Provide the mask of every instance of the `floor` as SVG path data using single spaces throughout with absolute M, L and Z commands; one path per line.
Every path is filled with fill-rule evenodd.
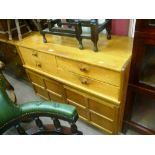
M 30 101 L 34 101 L 43 100 L 43 99 L 36 95 L 30 83 L 24 80 L 18 79 L 12 75 L 8 74 L 5 73 L 5 76 L 10 82 L 14 87 L 17 98 L 17 103 L 19 104 Z M 77 123 L 78 129 L 83 132 L 84 135 L 106 135 L 106 133 L 86 123 L 81 120 L 78 120 Z M 5 132 L 6 135 L 14 135 L 18 134 L 14 128 L 12 128 Z M 128 135 L 132 134 L 134 135 L 139 134 L 132 131 L 128 131 L 127 133 Z M 49 123 L 51 120 L 43 118 L 43 121 L 47 123 Z M 28 125 L 30 126 L 27 126 L 24 124 L 25 125 L 24 128 L 29 128 L 27 127 L 33 126 L 33 122 Z M 60 123 L 64 124 L 66 123 L 62 122 Z

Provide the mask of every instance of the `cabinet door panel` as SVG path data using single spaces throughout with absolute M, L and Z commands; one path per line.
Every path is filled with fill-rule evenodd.
M 96 101 L 89 99 L 89 106 L 90 110 L 91 110 L 104 116 L 112 120 L 116 119 L 115 116 L 115 110 L 116 110 L 115 106 L 110 104 L 109 102 L 109 104 L 104 101 L 101 102 L 103 103 L 100 103 Z
M 132 68 L 131 73 L 130 79 L 130 83 L 133 83 L 142 86 L 150 88 L 155 90 L 155 40 L 147 39 L 137 39 L 134 43 L 134 49 L 132 50 L 137 51 L 134 53 L 133 51 L 133 57 L 134 61 L 132 61 L 131 68 Z
M 45 85 L 42 77 L 40 76 L 39 75 L 27 70 L 27 73 L 29 77 L 31 82 L 34 84 L 44 87 L 45 87 Z
M 101 116 L 103 115 L 99 115 L 93 112 L 91 112 L 90 115 L 90 121 L 96 125 L 101 127 L 102 128 L 103 128 L 110 133 L 113 133 L 114 128 L 113 125 L 114 125 L 113 122 L 112 122 L 108 120 L 103 117 Z

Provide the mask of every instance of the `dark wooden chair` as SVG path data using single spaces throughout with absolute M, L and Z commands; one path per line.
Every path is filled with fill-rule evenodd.
M 79 43 L 79 48 L 82 49 L 83 49 L 82 39 L 91 39 L 94 45 L 94 51 L 98 51 L 97 43 L 99 38 L 99 33 L 103 31 L 105 29 L 107 33 L 107 38 L 108 40 L 111 39 L 111 24 L 112 26 L 111 21 L 113 20 L 109 19 L 106 19 L 104 23 L 99 24 L 97 19 L 86 20 L 74 19 L 66 19 L 66 22 L 65 22 L 60 19 L 55 19 L 53 20 L 51 19 L 46 21 L 49 23 L 47 25 L 49 26 L 45 29 L 43 29 L 43 28 L 40 21 L 42 20 L 38 20 L 39 28 L 40 32 L 43 36 L 43 42 L 47 42 L 45 35 L 45 34 L 49 34 L 60 35 L 65 36 L 76 37 Z M 89 27 L 90 29 L 90 34 L 84 34 L 82 30 L 83 27 Z M 57 27 L 55 26 L 56 24 L 57 26 Z
M 15 98 L 15 94 L 10 95 L 14 97 L 10 99 L 9 95 L 7 94 L 6 90 L 13 91 L 13 88 L 9 83 L 4 76 L 2 72 L 3 67 L 4 69 L 4 65 L 0 60 L 0 134 L 2 134 L 6 131 L 12 127 L 16 128 L 19 134 L 23 135 L 30 134 L 42 134 L 71 135 L 79 135 L 83 133 L 79 131 L 78 130 L 76 124 L 75 124 L 78 118 L 78 114 L 76 108 L 73 106 L 66 104 L 59 103 L 50 101 L 37 101 L 21 104 L 19 105 L 15 104 Z M 25 130 L 22 126 L 23 120 L 25 123 L 26 119 L 27 121 L 26 125 L 30 120 L 34 120 L 36 125 L 29 129 Z M 48 117 L 52 119 L 52 124 L 45 124 L 41 121 L 40 117 Z M 63 126 L 62 126 L 59 120 L 63 120 L 69 123 L 71 127 Z

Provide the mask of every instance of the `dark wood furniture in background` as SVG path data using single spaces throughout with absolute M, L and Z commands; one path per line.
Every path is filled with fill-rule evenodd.
M 19 78 L 27 79 L 27 76 L 23 67 L 22 64 L 21 60 L 17 51 L 16 46 L 2 42 L 0 42 L 0 60 L 4 62 L 6 66 L 6 69 L 5 69 L 7 72 L 12 74 Z
M 137 20 L 136 23 L 135 35 L 134 39 L 133 52 L 131 64 L 130 74 L 127 94 L 127 98 L 124 117 L 123 132 L 126 133 L 127 129 L 132 129 L 136 131 L 141 134 L 155 134 L 155 80 L 155 20 L 149 19 L 145 20 Z M 138 117 L 138 113 L 140 114 Z M 136 116 L 134 119 L 134 115 Z
M 49 19 L 51 20 L 47 20 L 48 25 L 49 26 L 45 29 L 42 28 L 41 20 L 38 20 L 38 22 L 41 35 L 42 33 L 43 38 L 43 42 L 47 42 L 45 35 L 46 34 L 62 35 L 63 36 L 76 37 L 79 43 L 79 48 L 82 49 L 83 49 L 82 39 L 84 38 L 87 39 L 91 39 L 94 45 L 94 51 L 98 51 L 97 43 L 99 38 L 99 33 L 105 29 L 107 33 L 107 38 L 108 40 L 111 39 L 111 21 L 110 19 L 106 19 L 102 24 L 99 24 L 97 19 L 86 20 L 72 19 L 60 20 L 62 19 Z M 83 27 L 89 27 L 90 29 L 90 34 L 87 34 L 83 33 Z M 56 25 L 58 26 L 55 26 Z
M 23 39 L 22 38 L 22 33 L 21 28 L 25 27 L 26 28 L 28 32 L 32 32 L 31 31 L 29 24 L 26 19 L 20 20 L 22 19 L 18 20 L 20 19 L 3 19 L 5 20 L 0 20 L 0 34 L 6 34 L 8 35 L 8 39 L 11 40 L 13 39 L 12 34 L 12 33 L 16 31 L 18 33 L 16 33 L 17 35 L 19 40 Z

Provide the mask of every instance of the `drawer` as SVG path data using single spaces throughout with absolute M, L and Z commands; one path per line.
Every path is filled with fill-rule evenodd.
M 56 75 L 55 74 L 57 73 L 56 64 L 55 56 L 54 56 L 50 54 L 44 53 L 37 51 L 21 47 L 19 47 L 20 52 L 22 57 L 24 61 L 25 66 L 26 65 L 42 71 L 45 72 L 52 74 Z
M 42 77 L 40 76 L 39 75 L 27 70 L 26 72 L 27 72 L 29 79 L 33 82 L 31 83 L 36 84 L 40 86 L 45 87 L 45 85 Z
M 61 70 L 63 69 L 58 68 L 58 72 L 59 76 L 67 81 L 73 83 L 71 84 L 76 84 L 77 88 L 78 86 L 84 89 L 87 89 L 87 91 L 92 91 L 96 93 L 97 92 L 114 99 L 117 100 L 119 100 L 119 94 L 120 90 L 119 87 L 114 86 L 109 84 L 100 82 L 92 79 L 81 76 L 78 75 L 71 72 L 67 72 L 66 70 Z
M 49 100 L 49 98 L 48 94 L 46 90 L 33 84 L 34 89 L 36 93 L 37 94 L 43 98 L 47 100 Z
M 112 121 L 110 121 L 106 119 L 103 117 L 101 116 L 103 115 L 98 115 L 97 113 L 91 112 L 90 113 L 90 122 L 96 125 L 101 127 L 102 129 L 107 131 L 108 132 L 112 134 L 114 130 L 114 122 Z
M 63 85 L 53 80 L 50 79 L 46 80 L 48 79 L 44 79 L 44 80 L 46 87 L 47 91 L 60 95 L 63 95 L 64 94 L 64 90 Z
M 120 86 L 120 82 L 121 76 L 120 72 L 118 72 L 114 71 L 99 67 L 83 63 L 78 62 L 71 60 L 63 58 L 57 57 L 57 61 L 58 67 L 75 73 L 89 77 L 103 82 L 107 83 L 117 86 L 121 87 Z
M 110 105 L 112 104 L 105 102 L 107 101 L 102 101 L 102 103 L 100 103 L 96 101 L 89 99 L 89 103 L 88 101 L 89 105 L 89 108 L 90 110 L 100 114 L 100 115 L 104 115 L 103 116 L 108 118 L 109 119 L 113 120 L 116 119 L 115 116 L 115 112 L 117 109 L 114 105 Z

